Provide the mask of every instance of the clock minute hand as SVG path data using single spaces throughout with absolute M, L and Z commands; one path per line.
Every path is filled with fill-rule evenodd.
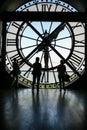
M 30 25 L 32 29 L 37 33 L 38 33 L 38 35 L 44 40 L 32 51 L 30 51 L 32 52 L 28 54 L 25 58 L 26 61 L 28 58 L 28 61 L 31 57 L 33 55 L 39 51 L 41 51 L 43 48 L 44 50 L 44 48 L 47 44 L 52 42 L 53 39 L 55 39 L 60 31 L 63 30 L 64 26 L 64 23 L 61 23 L 51 34 L 44 38 L 40 33 L 39 35 L 39 32 L 34 28 L 33 27 L 30 23 L 28 23 L 29 27 Z M 22 62 L 19 64 L 22 64 L 23 60 Z

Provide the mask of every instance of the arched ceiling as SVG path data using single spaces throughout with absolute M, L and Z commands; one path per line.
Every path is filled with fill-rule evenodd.
M 4 11 L 13 11 L 19 6 L 24 3 L 28 2 L 30 0 L 0 0 L 0 13 L 2 13 Z M 61 0 L 64 1 L 70 4 L 75 7 L 75 8 L 81 12 L 86 12 L 87 10 L 87 0 Z

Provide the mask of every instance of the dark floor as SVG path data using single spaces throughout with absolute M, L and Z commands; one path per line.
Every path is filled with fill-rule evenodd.
M 15 91 L 17 90 L 3 91 L 5 90 L 0 91 L 0 130 L 86 130 L 87 122 L 87 92 L 86 92 L 79 90 L 67 90 L 65 94 L 63 90 L 61 93 L 58 89 L 40 89 L 39 93 L 35 90 L 33 94 L 31 89 L 18 89 L 20 90 Z

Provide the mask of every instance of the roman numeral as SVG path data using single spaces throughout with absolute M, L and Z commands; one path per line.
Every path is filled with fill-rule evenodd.
M 85 40 L 80 40 L 82 41 L 75 40 L 75 47 L 85 47 Z
M 61 12 L 70 12 L 66 10 L 68 9 L 62 8 Z
M 16 59 L 18 62 L 19 63 L 22 61 L 21 57 L 18 55 L 20 54 L 16 54 L 12 56 L 11 55 L 10 60 L 13 62 L 15 58 L 16 58 Z
M 75 40 L 75 42 L 74 51 L 80 54 L 86 55 L 85 54 L 85 40 L 80 40 L 82 41 Z
M 16 22 L 13 22 L 12 25 L 13 26 L 17 28 L 21 27 L 19 26 L 21 25 Z
M 73 31 L 75 28 L 83 27 L 82 26 L 79 21 L 78 23 L 75 24 L 77 25 L 72 26 Z
M 27 8 L 26 11 L 29 12 L 29 8 Z
M 16 54 L 12 56 L 11 55 L 10 59 L 13 64 L 14 58 L 15 60 L 15 57 L 18 62 L 20 68 L 26 63 L 22 61 L 24 60 L 18 55 L 20 54 Z
M 16 39 L 7 39 L 7 46 L 15 46 L 16 44 Z
M 73 53 L 69 60 L 69 61 L 74 68 L 78 67 L 80 64 L 82 60 L 83 59 L 79 56 Z
M 51 5 L 46 4 L 42 4 L 42 10 L 43 12 L 48 11 L 48 13 L 51 9 L 52 5 L 50 4 Z

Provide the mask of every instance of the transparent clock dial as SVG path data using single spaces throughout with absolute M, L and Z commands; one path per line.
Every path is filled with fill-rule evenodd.
M 60 57 L 50 48 L 51 47 L 46 45 L 44 48 L 43 45 L 39 48 L 38 46 L 38 48 L 33 54 L 26 59 L 26 58 L 43 40 L 34 30 L 32 30 L 30 26 L 28 26 L 25 22 L 26 26 L 22 33 L 20 35 L 20 30 L 18 36 L 18 41 L 17 45 L 20 53 L 24 60 L 25 58 L 26 60 L 26 62 L 30 65 L 32 65 L 34 61 L 34 59 L 38 56 L 40 57 L 41 61 L 40 61 L 42 64 L 42 68 L 46 69 L 45 68 L 46 64 L 48 69 L 54 68 L 58 65 L 60 61 Z M 73 47 L 73 38 L 72 33 L 70 29 L 66 23 L 65 22 L 64 29 L 57 34 L 56 38 L 53 38 L 56 36 L 52 36 L 54 37 L 52 38 L 50 44 L 62 55 L 63 55 L 64 58 L 67 59 L 71 53 L 71 51 Z M 60 24 L 59 22 L 32 22 L 31 24 L 37 29 L 42 36 L 43 38 L 50 35 Z M 48 62 L 46 63 L 45 59 L 47 59 Z M 23 26 L 25 26 L 24 24 Z
M 13 69 L 12 64 L 12 63 L 15 57 L 18 61 L 21 72 L 20 76 L 19 77 L 19 82 L 24 85 L 29 87 L 32 83 L 32 74 L 31 74 L 33 67 L 32 69 L 32 65 L 35 61 L 35 59 L 38 55 L 40 57 L 40 61 L 42 65 L 42 73 L 40 82 L 40 86 L 41 88 L 48 87 L 55 88 L 57 83 L 57 85 L 59 85 L 58 74 L 57 69 L 56 69 L 59 64 L 62 57 L 65 61 L 66 68 L 67 72 L 70 76 L 70 82 L 65 82 L 66 86 L 67 86 L 75 81 L 80 77 L 78 76 L 84 74 L 85 62 L 85 26 L 83 23 L 79 22 L 72 22 L 64 23 L 62 27 L 62 22 L 54 21 L 38 21 L 40 22 L 34 21 L 29 21 L 25 22 L 21 21 L 20 22 L 16 21 L 11 21 L 11 22 L 7 24 L 7 42 L 6 40 L 7 45 L 6 49 L 7 53 L 6 58 L 6 64 L 9 72 Z M 64 2 L 60 1 L 56 1 L 52 0 L 46 1 L 45 0 L 41 1 L 40 0 L 38 1 L 31 1 L 19 7 L 16 11 L 29 11 L 27 12 L 36 11 L 45 11 L 49 12 L 53 11 L 62 12 L 77 12 L 77 10 L 70 5 Z M 47 41 L 43 42 L 46 37 L 47 37 Z M 48 46 L 48 41 L 50 41 Z

